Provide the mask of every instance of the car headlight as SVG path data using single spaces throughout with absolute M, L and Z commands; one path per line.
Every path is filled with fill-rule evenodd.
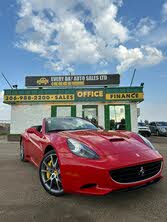
M 155 147 L 153 145 L 148 139 L 143 136 L 139 134 L 137 135 L 141 137 L 140 138 L 144 141 L 144 143 L 147 145 L 152 149 L 157 151 Z
M 85 145 L 76 140 L 70 138 L 68 139 L 67 140 L 68 146 L 72 153 L 73 153 L 78 156 L 91 159 L 99 159 L 99 158 L 98 154 L 89 148 Z

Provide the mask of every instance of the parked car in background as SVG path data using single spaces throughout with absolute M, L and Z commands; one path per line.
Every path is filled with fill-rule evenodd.
M 167 122 L 162 121 L 160 122 L 150 122 L 149 126 L 152 134 L 154 134 L 158 136 L 162 136 L 160 135 L 165 136 L 167 136 Z
M 148 126 L 144 123 L 143 122 L 139 122 L 138 125 L 138 133 L 144 136 L 149 137 L 151 136 L 151 132 L 149 126 Z

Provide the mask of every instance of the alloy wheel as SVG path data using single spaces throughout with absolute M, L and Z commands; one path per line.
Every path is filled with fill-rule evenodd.
M 60 166 L 59 168 L 58 158 L 55 152 L 53 151 L 51 151 L 45 155 L 41 163 L 39 171 L 40 177 L 41 182 L 46 191 L 53 195 L 58 196 L 64 193 L 62 185 L 61 177 Z

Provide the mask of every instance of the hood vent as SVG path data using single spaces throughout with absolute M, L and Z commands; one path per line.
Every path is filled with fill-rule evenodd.
M 112 138 L 108 140 L 111 142 L 119 142 L 124 141 L 124 138 Z

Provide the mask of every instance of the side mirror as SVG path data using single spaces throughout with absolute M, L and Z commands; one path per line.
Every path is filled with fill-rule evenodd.
M 37 130 L 34 128 L 28 128 L 27 131 L 28 133 L 33 134 L 31 133 L 37 134 Z
M 27 131 L 27 133 L 33 133 L 37 135 L 39 135 L 39 132 L 34 128 L 28 128 Z
M 38 135 L 37 136 L 42 138 L 42 134 L 39 132 L 34 128 L 28 128 L 27 131 L 27 133 L 32 134 Z

